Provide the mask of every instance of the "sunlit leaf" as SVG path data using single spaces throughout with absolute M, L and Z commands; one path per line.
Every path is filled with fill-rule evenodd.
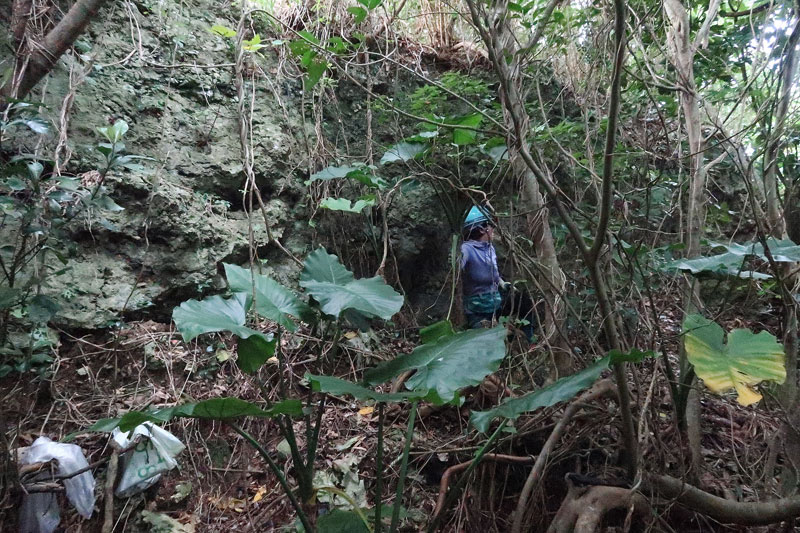
M 329 198 L 324 198 L 320 204 L 320 208 L 337 211 L 342 211 L 346 212 L 359 213 L 365 208 L 376 204 L 374 199 L 364 200 L 366 199 L 360 199 L 353 203 L 349 199 L 343 198 Z
M 369 10 L 372 10 L 380 6 L 383 2 L 383 0 L 358 0 L 358 2 L 364 6 Z
M 232 38 L 236 37 L 236 31 L 228 27 L 221 25 L 213 25 L 209 30 L 210 32 L 225 38 Z
M 307 65 L 307 74 L 305 80 L 305 86 L 306 90 L 310 90 L 318 83 L 328 66 L 327 60 L 316 58 Z
M 762 396 L 752 388 L 763 381 L 784 382 L 786 378 L 785 355 L 783 347 L 774 336 L 764 330 L 756 334 L 746 329 L 734 329 L 728 335 L 727 343 L 724 342 L 725 333 L 718 324 L 699 315 L 693 314 L 686 317 L 683 324 L 684 344 L 688 359 L 694 366 L 697 375 L 713 393 L 723 393 L 732 389 L 736 390 L 739 403 L 746 406 L 759 401 Z
M 679 259 L 666 265 L 666 269 L 674 269 L 688 272 L 694 275 L 706 273 L 713 273 L 727 275 L 737 275 L 742 278 L 769 279 L 772 275 L 742 269 L 745 261 L 748 257 L 756 257 L 765 262 L 768 261 L 763 246 L 760 242 L 742 243 L 713 243 L 713 248 L 723 248 L 725 252 L 709 256 L 690 259 Z M 800 247 L 791 240 L 768 238 L 766 243 L 775 262 L 800 262 Z
M 460 146 L 471 144 L 475 142 L 477 134 L 476 130 L 469 129 L 455 128 L 453 131 L 453 143 Z M 473 128 L 477 128 L 480 124 L 482 120 L 482 115 L 475 113 L 459 119 L 453 123 L 456 124 Z
M 295 399 L 289 399 L 274 404 L 268 409 L 264 409 L 253 403 L 232 397 L 223 397 L 161 409 L 150 412 L 131 411 L 122 416 L 119 421 L 119 427 L 121 431 L 129 431 L 144 422 L 150 422 L 158 424 L 167 422 L 174 418 L 192 418 L 225 420 L 247 416 L 270 418 L 280 414 L 298 416 L 302 414 L 302 401 Z M 111 424 L 106 423 L 106 428 Z

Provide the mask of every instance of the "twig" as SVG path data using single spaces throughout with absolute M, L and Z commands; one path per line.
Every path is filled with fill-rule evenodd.
M 450 479 L 453 475 L 457 474 L 468 468 L 474 462 L 474 458 L 470 460 L 453 466 L 446 469 L 441 479 L 439 493 L 433 515 L 436 516 L 443 510 L 447 494 L 447 490 L 449 485 Z M 510 463 L 517 464 L 529 464 L 535 461 L 535 457 L 525 457 L 491 453 L 485 455 L 483 459 L 489 461 Z

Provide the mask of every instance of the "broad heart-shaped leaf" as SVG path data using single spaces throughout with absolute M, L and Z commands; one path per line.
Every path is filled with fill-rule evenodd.
M 355 279 L 354 275 L 341 264 L 336 256 L 328 253 L 324 248 L 321 247 L 308 255 L 304 263 L 304 267 L 300 277 L 300 285 L 303 286 L 303 283 L 311 281 L 318 282 L 327 282 L 340 285 L 347 284 Z
M 364 380 L 373 385 L 387 381 L 406 371 L 417 370 L 405 384 L 410 390 L 426 394 L 426 399 L 436 404 L 442 404 L 454 401 L 459 390 L 465 387 L 479 384 L 485 377 L 498 369 L 505 355 L 505 339 L 507 332 L 505 327 L 499 326 L 491 329 L 473 329 L 441 337 L 437 341 L 419 346 L 411 353 L 402 355 L 365 372 Z
M 312 385 L 312 389 L 317 392 L 322 392 L 338 396 L 345 395 L 351 396 L 358 400 L 372 400 L 378 402 L 397 402 L 424 398 L 426 394 L 417 392 L 387 393 L 379 393 L 351 382 L 334 377 L 321 375 L 314 375 L 306 373 L 305 378 Z
M 161 409 L 149 412 L 137 411 L 128 412 L 119 419 L 102 419 L 87 430 L 101 432 L 110 431 L 118 426 L 121 431 L 129 431 L 144 422 L 159 424 L 167 422 L 174 418 L 197 418 L 204 419 L 225 420 L 247 416 L 269 418 L 282 414 L 293 416 L 298 416 L 302 414 L 302 401 L 295 399 L 288 399 L 275 404 L 268 409 L 263 409 L 257 405 L 234 397 L 223 397 Z
M 383 165 L 387 163 L 398 161 L 407 161 L 415 158 L 427 150 L 428 146 L 426 144 L 416 143 L 401 142 L 390 147 L 380 160 L 380 164 Z
M 344 178 L 350 173 L 359 170 L 359 167 L 351 166 L 329 166 L 311 175 L 309 179 L 304 183 L 307 185 L 315 181 L 321 180 L 325 181 L 333 179 Z
M 471 144 L 476 140 L 477 133 L 474 129 L 465 129 L 457 128 L 453 130 L 453 143 L 460 146 Z M 453 123 L 456 124 L 470 127 L 471 128 L 477 128 L 480 124 L 482 120 L 482 115 L 475 113 L 459 119 Z
M 449 320 L 444 319 L 420 329 L 420 342 L 423 344 L 427 344 L 435 341 L 443 337 L 451 335 L 455 333 L 452 325 Z
M 755 334 L 745 329 L 735 329 L 730 332 L 727 344 L 724 343 L 724 331 L 718 324 L 699 315 L 694 314 L 686 317 L 683 324 L 684 344 L 688 359 L 694 366 L 695 372 L 712 392 L 722 393 L 732 389 L 736 389 L 738 402 L 745 406 L 758 402 L 763 397 L 751 387 L 763 381 L 785 382 L 786 377 L 784 349 L 774 336 L 765 331 Z
M 250 304 L 254 286 L 255 288 L 255 310 L 264 317 L 274 321 L 290 331 L 294 331 L 297 325 L 291 320 L 290 315 L 300 318 L 309 318 L 312 314 L 311 308 L 290 290 L 264 275 L 252 274 L 252 270 L 229 264 L 224 264 L 227 280 L 232 291 L 248 294 L 247 308 Z
M 317 524 L 317 533 L 369 533 L 370 530 L 356 512 L 352 511 L 347 511 L 335 509 L 330 512 L 319 517 Z
M 241 338 L 247 338 L 253 335 L 261 336 L 266 341 L 271 340 L 263 334 L 244 326 L 246 318 L 246 303 L 247 295 L 243 293 L 235 293 L 229 300 L 217 295 L 201 300 L 189 300 L 184 302 L 178 307 L 174 308 L 172 317 L 185 342 L 189 341 L 201 334 L 215 332 L 228 331 Z
M 495 408 L 488 411 L 472 411 L 470 421 L 480 432 L 486 432 L 494 419 L 501 417 L 514 420 L 523 414 L 541 408 L 551 406 L 570 399 L 593 384 L 604 370 L 608 369 L 611 364 L 618 362 L 635 362 L 653 354 L 650 352 L 643 352 L 634 349 L 629 354 L 614 351 L 581 371 L 560 379 L 548 386 L 516 398 L 508 399 Z
M 357 25 L 361 23 L 366 17 L 368 13 L 366 9 L 356 6 L 347 7 L 347 11 L 354 16 L 353 23 Z
M 388 285 L 379 277 L 355 279 L 353 273 L 349 271 L 341 264 L 336 256 L 329 254 L 322 248 L 309 254 L 300 277 L 300 285 L 319 302 L 323 312 L 338 318 L 343 311 L 352 309 L 370 317 L 375 316 L 388 320 L 399 311 L 403 304 L 403 297 Z
M 361 213 L 364 208 L 375 205 L 375 199 L 370 199 L 366 200 L 360 199 L 351 204 L 351 200 L 344 198 L 334 198 L 328 197 L 323 199 L 319 206 L 321 208 L 337 211 L 341 211 L 355 213 Z
M 763 246 L 760 242 L 742 243 L 712 243 L 712 247 L 725 249 L 725 252 L 704 257 L 677 260 L 668 264 L 665 268 L 687 271 L 694 275 L 701 274 L 707 272 L 729 275 L 737 275 L 743 278 L 764 279 L 771 279 L 771 275 L 759 272 L 747 271 L 741 271 L 744 261 L 750 256 L 754 256 L 764 261 L 768 261 Z M 769 238 L 766 243 L 775 262 L 800 262 L 800 247 L 792 241 L 787 239 L 780 240 L 773 238 Z
M 247 338 L 239 338 L 237 345 L 237 364 L 243 372 L 250 374 L 254 374 L 268 359 L 274 355 L 277 339 L 267 340 L 263 337 L 259 335 L 253 335 Z

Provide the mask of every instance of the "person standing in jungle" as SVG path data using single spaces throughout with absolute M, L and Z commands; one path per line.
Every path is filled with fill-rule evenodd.
M 484 327 L 486 320 L 490 324 L 498 317 L 503 304 L 501 292 L 506 292 L 511 284 L 502 279 L 498 271 L 496 251 L 493 244 L 494 226 L 485 208 L 473 206 L 468 213 L 463 225 L 463 235 L 464 241 L 461 246 L 461 264 L 464 312 L 470 328 Z

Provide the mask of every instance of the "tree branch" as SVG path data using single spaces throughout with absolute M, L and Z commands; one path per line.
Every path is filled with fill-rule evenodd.
M 66 50 L 70 48 L 79 35 L 83 32 L 107 0 L 78 0 L 53 29 L 48 33 L 43 42 L 32 51 L 26 68 L 19 76 L 19 83 L 15 86 L 13 82 L 8 82 L 0 90 L 0 105 L 7 97 L 24 98 L 28 93 L 43 77 L 47 75 Z
M 774 2 L 771 0 L 762 4 L 751 9 L 733 12 L 722 12 L 718 14 L 722 17 L 733 18 L 747 16 L 751 16 L 757 14 L 766 10 L 774 6 Z

